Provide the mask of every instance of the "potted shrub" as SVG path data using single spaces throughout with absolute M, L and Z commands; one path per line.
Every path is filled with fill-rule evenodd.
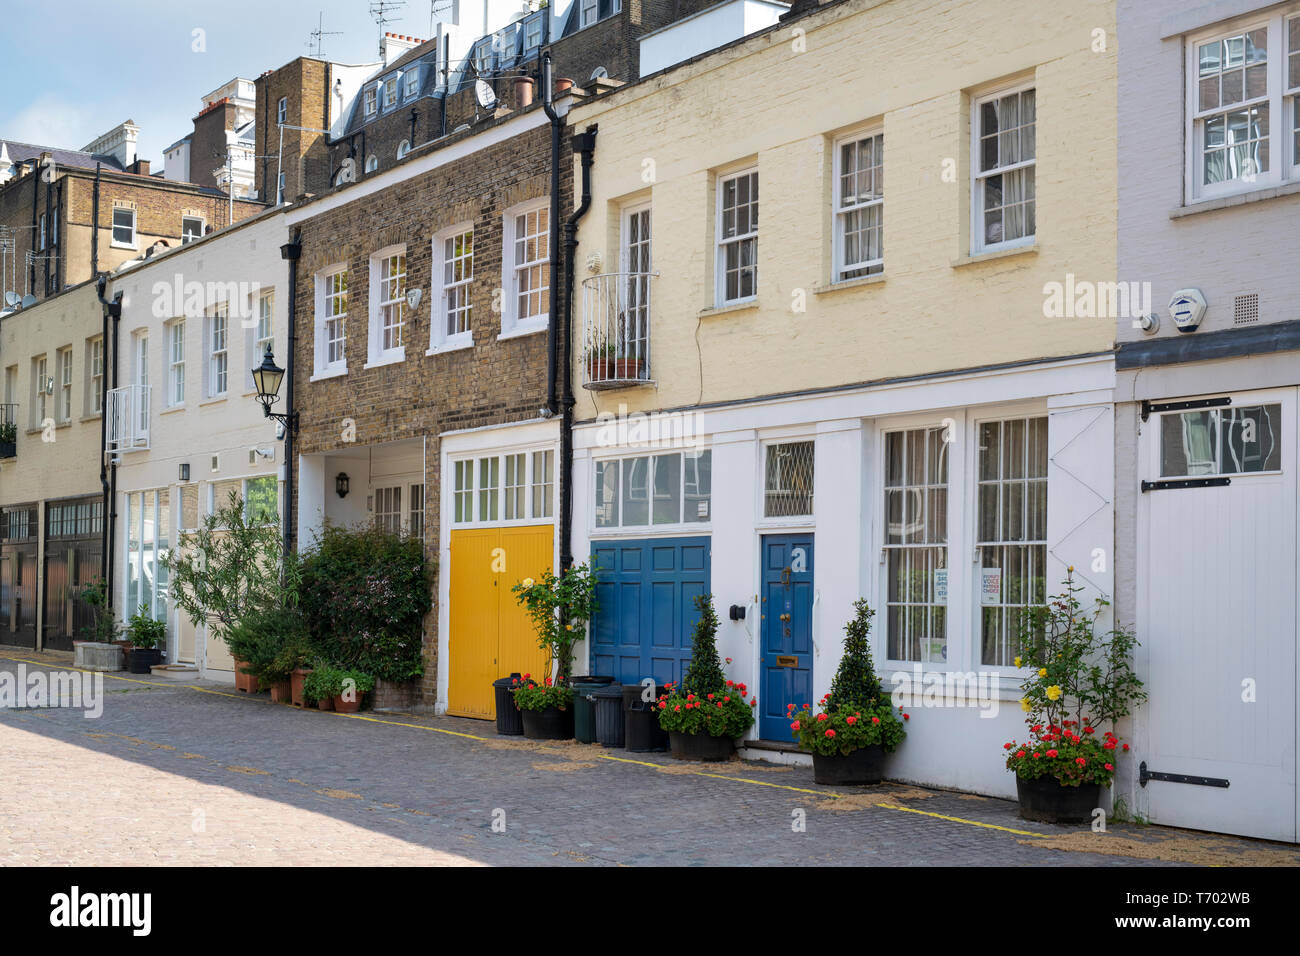
M 521 713 L 524 735 L 527 739 L 542 740 L 559 740 L 570 739 L 574 737 L 573 693 L 567 681 L 562 679 L 553 682 L 549 677 L 543 679 L 541 685 L 526 674 L 523 678 L 511 682 L 515 685 L 514 696 L 515 706 Z
M 572 566 L 558 577 L 548 570 L 542 572 L 540 580 L 525 578 L 511 588 L 517 602 L 525 607 L 537 633 L 539 647 L 550 652 L 553 678 L 567 686 L 571 677 L 574 645 L 585 637 L 587 623 L 599 608 L 594 594 L 598 578 L 587 563 Z
M 356 713 L 361 709 L 365 694 L 373 690 L 375 683 L 374 677 L 358 670 L 342 670 L 336 672 L 338 690 L 333 699 L 333 709 L 342 713 Z
M 333 698 L 343 693 L 343 678 L 340 670 L 331 666 L 317 664 L 314 668 L 308 671 L 304 680 L 303 692 L 304 700 L 307 705 L 315 705 L 318 709 L 329 711 L 334 709 Z
M 1109 603 L 1099 597 L 1086 609 L 1075 595 L 1084 588 L 1074 584 L 1070 567 L 1061 593 L 1050 597 L 1046 606 L 1032 608 L 1021 626 L 1020 639 L 1023 651 L 1014 664 L 1033 669 L 1021 685 L 1028 732 L 1025 742 L 1005 742 L 1006 767 L 1016 775 L 1020 812 L 1023 819 L 1053 823 L 1087 823 L 1100 803 L 1101 790 L 1113 782 L 1116 757 L 1130 748 L 1115 735 L 1114 725 L 1147 697 L 1131 666 L 1136 640 L 1130 631 L 1119 627 L 1099 633 L 1096 622 Z
M 854 603 L 855 617 L 847 624 L 843 653 L 830 691 L 819 703 L 816 714 L 806 705 L 796 712 L 794 703 L 787 706 L 792 718 L 791 731 L 803 749 L 812 753 L 815 783 L 834 785 L 876 784 L 882 780 L 885 754 L 894 751 L 905 735 L 904 723 L 910 715 L 896 713 L 875 672 L 869 642 L 871 620 L 875 613 L 863 598 Z
M 121 639 L 122 629 L 108 605 L 106 584 L 102 578 L 95 578 L 81 589 L 77 596 L 90 608 L 91 622 L 81 631 L 87 644 L 120 648 L 122 662 L 126 663 L 126 655 L 130 647 L 130 642 Z
M 245 614 L 226 635 L 226 641 L 234 657 L 242 662 L 241 666 L 255 677 L 262 688 L 270 687 L 273 701 L 288 702 L 292 695 L 291 673 L 314 657 L 305 625 L 300 615 L 292 609 L 283 607 L 254 608 Z
M 12 458 L 16 456 L 16 445 L 17 431 L 16 424 L 12 422 L 0 422 L 0 458 Z
M 748 696 L 746 684 L 726 679 L 716 647 L 716 632 L 719 622 L 713 607 L 711 595 L 700 595 L 693 600 L 700 613 L 692 640 L 692 655 L 679 690 L 671 681 L 658 701 L 659 725 L 669 733 L 671 754 L 677 759 L 715 761 L 728 760 L 735 752 L 735 741 L 753 725 L 756 698 Z
M 150 674 L 152 666 L 161 663 L 161 651 L 158 646 L 165 638 L 165 622 L 153 620 L 150 616 L 147 605 L 141 604 L 136 615 L 130 618 L 126 634 L 132 646 L 129 655 L 129 672 L 135 674 Z

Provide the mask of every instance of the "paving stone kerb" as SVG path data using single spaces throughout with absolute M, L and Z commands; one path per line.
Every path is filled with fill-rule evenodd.
M 365 713 L 352 717 L 300 710 L 230 693 L 218 684 L 187 684 L 109 675 L 103 717 L 92 721 L 71 710 L 0 711 L 0 780 L 22 780 L 18 798 L 0 806 L 0 829 L 8 834 L 0 862 L 319 863 L 339 859 L 345 842 L 352 862 L 401 863 L 752 865 L 1162 865 L 1160 861 L 1044 848 L 1023 833 L 1067 834 L 1076 830 L 1020 822 L 1011 802 L 895 786 L 881 793 L 882 807 L 814 785 L 810 770 L 761 764 L 685 765 L 660 755 L 642 755 L 578 744 L 539 745 L 494 737 L 481 721 Z M 150 807 L 151 839 L 147 848 L 122 845 L 120 818 L 100 833 L 84 812 L 87 801 L 129 791 L 133 805 Z M 196 810 L 208 825 L 203 834 L 193 831 Z M 0 657 L 0 669 L 16 669 L 17 662 Z

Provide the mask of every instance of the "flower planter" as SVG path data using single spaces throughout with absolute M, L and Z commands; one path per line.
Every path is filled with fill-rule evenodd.
M 882 781 L 885 752 L 881 745 L 871 745 L 854 751 L 846 755 L 813 755 L 814 779 L 818 785 L 866 785 L 877 784 Z
M 316 703 L 316 707 L 322 711 L 334 711 L 333 697 L 320 699 Z
M 271 701 L 278 703 L 286 703 L 290 701 L 292 696 L 292 685 L 289 679 L 273 682 L 271 686 Z
M 303 707 L 305 702 L 304 693 L 304 684 L 306 675 L 310 673 L 312 669 L 308 668 L 298 668 L 291 672 L 290 678 L 291 692 L 291 702 L 293 706 Z
M 16 441 L 0 441 L 0 459 L 11 458 L 16 457 Z
M 719 762 L 729 760 L 735 751 L 735 740 L 728 737 L 717 737 L 706 734 L 687 734 L 674 731 L 669 733 L 671 754 L 675 759 L 696 761 Z
M 129 668 L 130 673 L 139 675 L 150 674 L 153 666 L 161 663 L 161 650 L 157 648 L 133 648 L 128 652 Z
M 360 710 L 364 696 L 362 693 L 355 693 L 352 700 L 348 700 L 342 695 L 338 695 L 333 698 L 333 709 L 338 712 L 343 713 L 356 713 Z
M 599 356 L 591 356 L 587 358 L 588 381 L 592 382 L 615 381 L 636 381 L 642 378 L 643 359 L 637 358 L 619 358 Z
M 234 659 L 235 685 L 237 692 L 250 693 L 257 693 L 259 689 L 256 676 L 243 670 L 248 666 L 248 662 Z
M 1077 787 L 1061 785 L 1055 777 L 1047 776 L 1026 780 L 1017 776 L 1016 780 L 1019 803 L 1019 815 L 1024 819 L 1039 822 L 1069 824 L 1086 823 L 1092 820 L 1094 811 L 1100 804 L 1101 784 L 1082 784 Z
M 528 739 L 539 740 L 565 740 L 574 738 L 574 712 L 571 707 L 561 710 L 555 707 L 550 707 L 539 711 L 525 710 L 521 712 L 524 737 Z

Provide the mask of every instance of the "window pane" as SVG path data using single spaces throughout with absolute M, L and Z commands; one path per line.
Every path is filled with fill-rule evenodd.
M 681 470 L 682 466 L 680 453 L 655 456 L 653 473 L 654 491 L 653 524 L 673 524 L 681 521 Z
M 706 522 L 710 521 L 711 484 L 711 450 L 684 453 L 684 521 L 689 523 Z
M 649 525 L 649 457 L 644 457 L 623 459 L 622 526 Z
M 1191 411 L 1161 417 L 1161 476 L 1194 476 L 1214 473 L 1217 467 L 1217 435 L 1215 411 Z
M 596 462 L 595 518 L 597 527 L 616 527 L 619 523 L 619 496 L 620 462 L 616 460 L 606 460 Z
M 1280 470 L 1281 465 L 1281 417 L 1280 404 L 1226 409 L 1220 413 L 1220 445 L 1222 449 L 1221 473 L 1230 474 Z
M 479 459 L 479 504 L 477 521 L 494 521 L 498 519 L 499 459 L 495 457 Z
M 766 454 L 764 514 L 768 517 L 780 517 L 813 514 L 814 442 L 808 441 L 779 444 L 767 446 Z
M 946 661 L 947 550 L 946 545 L 947 495 L 947 444 L 943 440 L 943 427 L 894 432 L 886 436 L 885 488 L 888 644 L 890 659 L 936 662 Z

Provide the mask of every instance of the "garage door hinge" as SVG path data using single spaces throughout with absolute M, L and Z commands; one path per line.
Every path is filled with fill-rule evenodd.
M 1228 486 L 1231 482 L 1229 477 L 1215 477 L 1213 478 L 1192 478 L 1141 482 L 1141 491 L 1166 490 Z
M 1146 762 L 1142 761 L 1139 768 L 1139 783 L 1144 789 L 1149 781 L 1179 783 L 1227 789 L 1230 785 L 1229 779 L 1152 771 L 1148 770 Z
M 1178 411 L 1205 408 L 1226 406 L 1231 404 L 1231 397 L 1217 397 L 1217 398 L 1158 403 L 1154 403 L 1148 400 L 1143 400 L 1140 409 L 1141 420 L 1146 422 L 1152 412 Z

